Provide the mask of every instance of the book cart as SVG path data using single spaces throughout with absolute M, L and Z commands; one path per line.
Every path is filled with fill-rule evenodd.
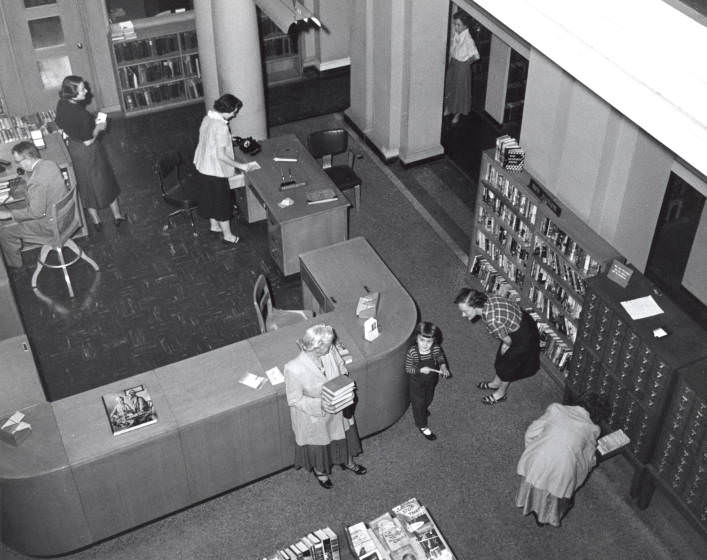
M 204 101 L 194 17 L 193 13 L 187 13 L 136 20 L 132 32 L 112 36 L 112 55 L 121 106 L 127 117 Z
M 476 204 L 476 213 L 470 251 L 469 271 L 480 283 L 485 291 L 508 297 L 520 303 L 537 321 L 544 347 L 541 356 L 542 365 L 558 382 L 563 383 L 572 353 L 585 294 L 587 279 L 606 269 L 613 259 L 620 257 L 617 251 L 569 210 L 548 194 L 527 171 L 510 171 L 495 159 L 495 149 L 483 152 Z
M 586 392 L 595 392 L 605 396 L 612 408 L 608 422 L 610 429 L 621 429 L 632 439 L 622 452 L 636 470 L 631 485 L 631 494 L 642 508 L 648 506 L 655 487 L 659 485 L 676 504 L 679 510 L 702 531 L 707 531 L 707 399 L 707 333 L 664 295 L 638 271 L 634 269 L 625 288 L 603 274 L 589 280 L 574 354 L 566 385 L 565 401 Z M 637 320 L 631 318 L 620 303 L 650 295 L 662 310 L 660 314 Z M 662 329 L 667 335 L 656 337 L 656 329 Z

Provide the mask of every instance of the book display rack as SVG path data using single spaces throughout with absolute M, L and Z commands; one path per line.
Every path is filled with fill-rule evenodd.
M 297 541 L 283 548 L 268 556 L 263 557 L 262 560 L 341 560 L 342 558 L 338 536 L 330 527 L 326 527 L 309 533 Z
M 544 347 L 541 357 L 544 366 L 558 379 L 563 379 L 571 358 L 586 289 L 586 280 L 604 270 L 619 256 L 616 251 L 569 210 L 549 195 L 527 171 L 512 172 L 495 159 L 496 149 L 483 152 L 476 205 L 476 216 L 470 251 L 470 271 L 485 291 L 508 297 L 520 303 L 537 321 Z
M 622 429 L 631 440 L 623 451 L 637 470 L 632 483 L 631 493 L 642 507 L 647 506 L 656 482 L 669 492 L 690 516 L 707 528 L 707 431 L 704 420 L 707 410 L 707 348 L 704 344 L 707 334 L 671 301 L 657 291 L 650 281 L 634 269 L 626 288 L 603 274 L 586 281 L 586 292 L 574 354 L 567 380 L 565 401 L 589 391 L 604 395 L 610 403 L 611 413 L 608 422 L 610 429 Z M 658 315 L 633 320 L 621 303 L 648 296 L 653 298 L 661 310 Z
M 415 498 L 411 498 L 405 502 L 396 506 L 391 510 L 368 522 L 359 522 L 345 527 L 345 532 L 352 557 L 356 560 L 406 560 L 410 558 L 422 560 L 455 560 L 455 556 L 432 517 L 428 509 Z
M 169 16 L 143 19 L 135 23 L 134 30 L 128 37 L 120 36 L 114 37 L 112 52 L 121 105 L 127 117 L 203 101 L 203 93 L 197 41 L 193 14 L 186 13 Z

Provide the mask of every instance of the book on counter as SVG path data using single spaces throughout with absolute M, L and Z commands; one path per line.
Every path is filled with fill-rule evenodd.
M 324 188 L 317 190 L 309 191 L 306 196 L 307 204 L 316 204 L 330 202 L 338 199 L 336 192 L 330 188 Z
M 157 417 L 153 402 L 144 385 L 139 385 L 125 389 L 119 393 L 110 393 L 102 396 L 104 407 L 107 414 L 113 435 L 118 435 L 156 423 Z
M 267 378 L 250 372 L 246 372 L 239 380 L 239 384 L 240 383 L 249 387 L 256 390 L 260 388 L 267 380 Z
M 17 446 L 23 442 L 31 433 L 31 425 L 24 420 L 25 416 L 22 412 L 18 411 L 9 416 L 0 419 L 0 439 L 14 446 Z
M 379 299 L 379 292 L 368 292 L 360 297 L 359 298 L 356 309 L 356 315 L 361 318 L 370 318 L 376 315 Z

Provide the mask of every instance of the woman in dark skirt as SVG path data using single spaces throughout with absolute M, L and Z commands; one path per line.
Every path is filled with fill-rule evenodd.
M 453 115 L 451 124 L 458 124 L 460 116 L 469 114 L 471 107 L 471 65 L 480 58 L 478 50 L 469 32 L 469 28 L 472 21 L 470 16 L 461 10 L 459 10 L 453 14 L 454 30 L 450 46 L 449 59 L 445 81 L 444 104 L 444 113 Z
M 237 115 L 243 105 L 240 99 L 230 94 L 224 94 L 214 102 L 213 107 L 202 120 L 199 132 L 199 140 L 193 160 L 198 173 L 199 190 L 198 203 L 198 211 L 201 216 L 210 220 L 210 231 L 221 234 L 223 242 L 234 246 L 240 240 L 231 230 L 230 224 L 233 208 L 232 197 L 228 178 L 236 173 L 236 169 L 248 171 L 258 167 L 254 162 L 244 163 L 236 161 L 228 122 Z
M 329 477 L 333 465 L 338 464 L 343 469 L 362 475 L 368 471 L 353 460 L 362 450 L 354 419 L 345 417 L 344 412 L 329 412 L 327 404 L 321 399 L 322 387 L 326 381 L 342 375 L 348 375 L 343 359 L 332 345 L 334 340 L 334 331 L 329 325 L 319 324 L 307 329 L 303 337 L 298 341 L 301 351 L 299 355 L 285 365 L 284 372 L 286 392 L 296 444 L 295 453 L 295 467 L 312 471 L 318 482 L 323 488 L 330 489 L 333 485 Z
M 110 207 L 117 228 L 126 219 L 122 214 L 119 206 L 118 197 L 120 190 L 102 146 L 98 139 L 99 135 L 106 129 L 107 123 L 105 119 L 99 120 L 85 108 L 88 89 L 85 82 L 81 77 L 72 75 L 64 78 L 59 94 L 60 98 L 56 110 L 56 123 L 68 137 L 68 149 L 72 162 L 82 204 L 87 210 L 96 230 L 101 231 L 101 222 L 98 210 L 106 207 Z
M 540 363 L 539 333 L 535 322 L 529 314 L 521 309 L 518 304 L 504 297 L 486 294 L 480 291 L 463 288 L 454 300 L 463 316 L 473 322 L 483 319 L 491 334 L 501 340 L 494 363 L 496 375 L 493 380 L 479 382 L 478 389 L 493 390 L 492 394 L 486 396 L 481 400 L 485 404 L 492 405 L 506 400 L 506 393 L 511 382 L 532 376 L 538 371 Z

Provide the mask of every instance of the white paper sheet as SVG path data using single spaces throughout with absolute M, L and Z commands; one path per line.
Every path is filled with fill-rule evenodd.
M 651 295 L 640 298 L 621 302 L 621 304 L 628 313 L 632 319 L 636 320 L 662 314 L 663 310 L 658 305 Z

